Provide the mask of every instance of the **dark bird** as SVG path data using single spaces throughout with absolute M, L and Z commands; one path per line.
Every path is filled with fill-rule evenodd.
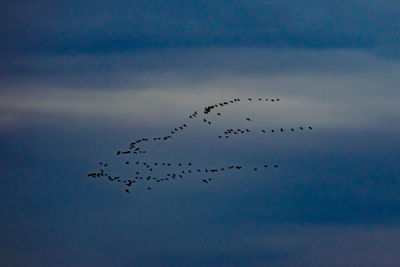
M 120 155 L 121 153 L 121 151 L 119 151 L 118 150 L 117 155 Z
M 278 168 L 278 165 L 274 165 L 274 168 Z
M 221 115 L 221 113 L 217 113 L 217 115 Z
M 291 131 L 294 132 L 294 130 L 295 129 L 291 128 Z
M 303 127 L 300 126 L 299 128 L 302 130 L 303 130 Z
M 307 127 L 311 130 L 312 130 L 312 127 L 311 126 Z
M 209 182 L 205 179 L 202 180 L 202 181 L 207 184 Z
M 280 131 L 283 132 L 285 130 L 282 128 L 280 128 Z
M 250 118 L 246 118 L 246 120 L 251 121 Z

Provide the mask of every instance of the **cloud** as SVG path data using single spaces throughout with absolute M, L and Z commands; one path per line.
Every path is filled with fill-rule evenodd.
M 245 1 L 202 1 L 190 2 L 179 0 L 166 1 L 158 0 L 128 2 L 130 1 L 100 1 L 94 6 L 91 1 L 61 1 L 50 2 L 42 0 L 31 3 L 26 3 L 11 1 L 2 1 L 1 8 L 0 34 L 4 37 L 1 48 L 3 56 L 35 53 L 100 53 L 152 48 L 181 47 L 237 46 L 313 48 L 363 48 L 374 49 L 398 47 L 399 39 L 395 25 L 399 24 L 397 1 L 366 2 L 357 0 L 328 2 L 314 1 L 261 1 L 257 0 Z
M 62 118 L 84 124 L 90 121 L 89 125 L 106 119 L 118 123 L 138 125 L 170 125 L 184 118 L 194 110 L 200 110 L 206 105 L 233 97 L 280 97 L 283 101 L 275 108 L 258 105 L 239 105 L 225 117 L 225 121 L 234 121 L 238 115 L 247 112 L 264 124 L 273 121 L 272 117 L 260 115 L 266 112 L 279 118 L 280 123 L 287 124 L 305 121 L 319 127 L 370 128 L 381 127 L 394 130 L 397 124 L 399 111 L 397 103 L 400 67 L 397 62 L 390 61 L 357 51 L 308 51 L 249 49 L 191 49 L 182 51 L 171 50 L 152 52 L 145 54 L 119 54 L 101 59 L 88 56 L 79 57 L 41 58 L 23 63 L 15 63 L 18 69 L 24 66 L 29 70 L 33 70 L 37 67 L 37 74 L 18 70 L 6 80 L 1 87 L 0 109 L 3 115 L 2 124 L 42 120 Z

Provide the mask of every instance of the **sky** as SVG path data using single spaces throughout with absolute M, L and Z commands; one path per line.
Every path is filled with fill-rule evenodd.
M 0 215 L 0 262 L 2 266 L 352 266 L 397 266 L 400 228 L 400 98 L 399 17 L 400 7 L 396 1 L 195 1 L 5 1 L 0 2 Z M 242 170 L 207 175 L 197 174 L 172 181 L 152 185 L 152 190 L 138 182 L 125 194 L 122 183 L 90 178 L 86 174 L 100 170 L 99 162 L 107 162 L 113 175 L 129 176 L 138 169 L 124 163 L 127 159 L 133 162 L 191 162 L 195 168 L 221 168 L 232 164 L 244 166 Z M 147 154 L 120 157 L 115 153 L 137 139 L 164 135 L 184 122 L 190 126 L 166 142 L 144 144 Z M 220 108 L 221 115 L 202 113 L 203 107 L 240 97 L 240 102 Z M 250 128 L 252 132 L 221 140 L 217 137 L 229 128 Z M 271 134 L 269 129 L 292 128 L 296 131 Z M 261 102 L 257 98 L 280 98 L 279 102 Z M 278 164 L 279 168 L 262 169 L 263 164 Z M 187 118 L 194 111 L 201 113 L 197 119 Z M 312 126 L 312 130 L 300 131 L 299 126 Z M 201 122 L 204 117 L 212 121 L 212 126 Z M 206 184 L 201 180 L 209 177 L 213 180 Z

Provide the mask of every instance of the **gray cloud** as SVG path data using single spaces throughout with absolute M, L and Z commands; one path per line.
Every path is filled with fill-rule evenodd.
M 165 126 L 182 119 L 194 109 L 201 110 L 205 105 L 231 97 L 281 97 L 283 101 L 280 106 L 273 110 L 261 105 L 251 106 L 240 105 L 224 118 L 227 122 L 234 121 L 237 116 L 243 112 L 247 112 L 264 124 L 272 118 L 257 115 L 272 112 L 279 117 L 281 123 L 288 124 L 306 119 L 317 127 L 373 128 L 380 127 L 396 129 L 399 114 L 398 103 L 399 64 L 395 61 L 388 61 L 370 54 L 352 50 L 322 51 L 295 51 L 251 49 L 190 49 L 183 51 L 170 50 L 153 52 L 142 54 L 119 54 L 102 58 L 88 56 L 78 57 L 39 58 L 35 60 L 14 63 L 20 68 L 24 66 L 33 72 L 17 72 L 4 81 L 1 90 L 0 108 L 2 125 L 14 125 L 18 122 L 44 120 L 55 121 L 58 116 L 80 123 L 91 121 L 91 125 L 96 121 L 100 122 L 104 119 L 135 125 L 142 123 L 161 126 Z

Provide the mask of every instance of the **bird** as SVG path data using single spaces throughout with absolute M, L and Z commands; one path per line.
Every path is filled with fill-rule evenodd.
M 181 167 L 186 165 L 191 167 L 193 163 L 180 163 L 176 165 L 171 163 L 153 162 L 150 157 L 149 163 L 136 161 L 136 164 L 140 171 L 135 171 L 136 177 L 129 179 L 120 178 L 119 176 L 115 177 L 107 174 L 112 171 L 107 168 L 107 173 L 105 170 L 107 165 L 103 160 L 97 163 L 104 168 L 99 171 L 86 174 L 90 177 L 99 178 L 103 176 L 107 178 L 111 181 L 122 183 L 126 186 L 125 191 L 130 194 L 129 187 L 132 186 L 136 180 L 146 180 L 141 182 L 149 183 L 153 180 L 158 183 L 166 181 L 171 181 L 177 177 L 183 178 L 185 176 L 196 172 L 200 173 L 203 171 L 209 173 L 214 173 L 230 169 L 235 169 L 239 170 L 243 168 L 246 170 L 247 166 L 234 165 L 223 168 L 215 168 L 189 169 L 183 170 L 177 166 Z M 117 155 L 133 154 L 132 156 L 140 155 L 150 151 L 151 150 L 146 150 L 140 145 L 146 145 L 143 143 L 150 141 L 156 143 L 157 141 L 166 140 L 176 136 L 177 132 L 189 126 L 185 123 L 182 123 L 173 130 L 167 132 L 172 135 L 159 135 L 158 137 L 146 138 L 140 138 L 133 142 L 129 142 L 128 150 L 123 149 L 116 151 Z M 222 113 L 218 109 L 227 105 L 240 101 L 240 98 L 234 98 L 226 101 L 222 101 L 212 105 L 205 106 L 203 122 L 209 125 L 213 124 L 218 126 L 218 121 L 213 122 L 205 117 L 217 109 L 216 114 L 220 117 Z M 250 129 L 227 129 L 221 135 L 217 135 L 219 139 L 226 138 L 230 138 L 234 135 L 238 135 L 250 132 Z M 295 132 L 296 128 L 302 130 L 307 129 L 312 130 L 312 126 L 298 126 L 294 128 L 286 128 L 287 132 Z M 278 98 L 273 99 L 265 98 L 254 98 L 256 105 L 256 101 L 266 101 L 277 102 L 281 100 Z M 175 166 L 168 169 L 171 173 L 161 173 L 163 168 L 157 168 L 157 166 L 162 166 Z M 186 119 L 195 119 L 198 114 L 197 111 L 193 111 Z M 260 167 L 268 168 L 267 164 L 255 167 L 249 169 L 255 171 L 261 170 Z M 147 176 L 146 173 L 153 172 L 157 177 L 159 173 L 161 175 L 162 179 L 152 176 Z M 271 132 L 279 131 L 284 132 L 284 128 L 279 128 L 275 129 L 270 129 Z M 133 164 L 133 162 L 122 160 L 126 165 Z M 201 180 L 206 183 L 211 182 L 211 178 Z M 269 129 L 259 129 L 263 133 L 267 133 Z M 244 117 L 247 121 L 253 124 L 252 119 Z M 272 165 L 269 167 L 278 168 L 278 164 Z M 171 171 L 176 166 L 177 170 L 173 174 Z M 252 102 L 252 97 L 247 99 Z M 202 116 L 198 116 L 200 121 Z M 151 190 L 150 186 L 146 189 Z

